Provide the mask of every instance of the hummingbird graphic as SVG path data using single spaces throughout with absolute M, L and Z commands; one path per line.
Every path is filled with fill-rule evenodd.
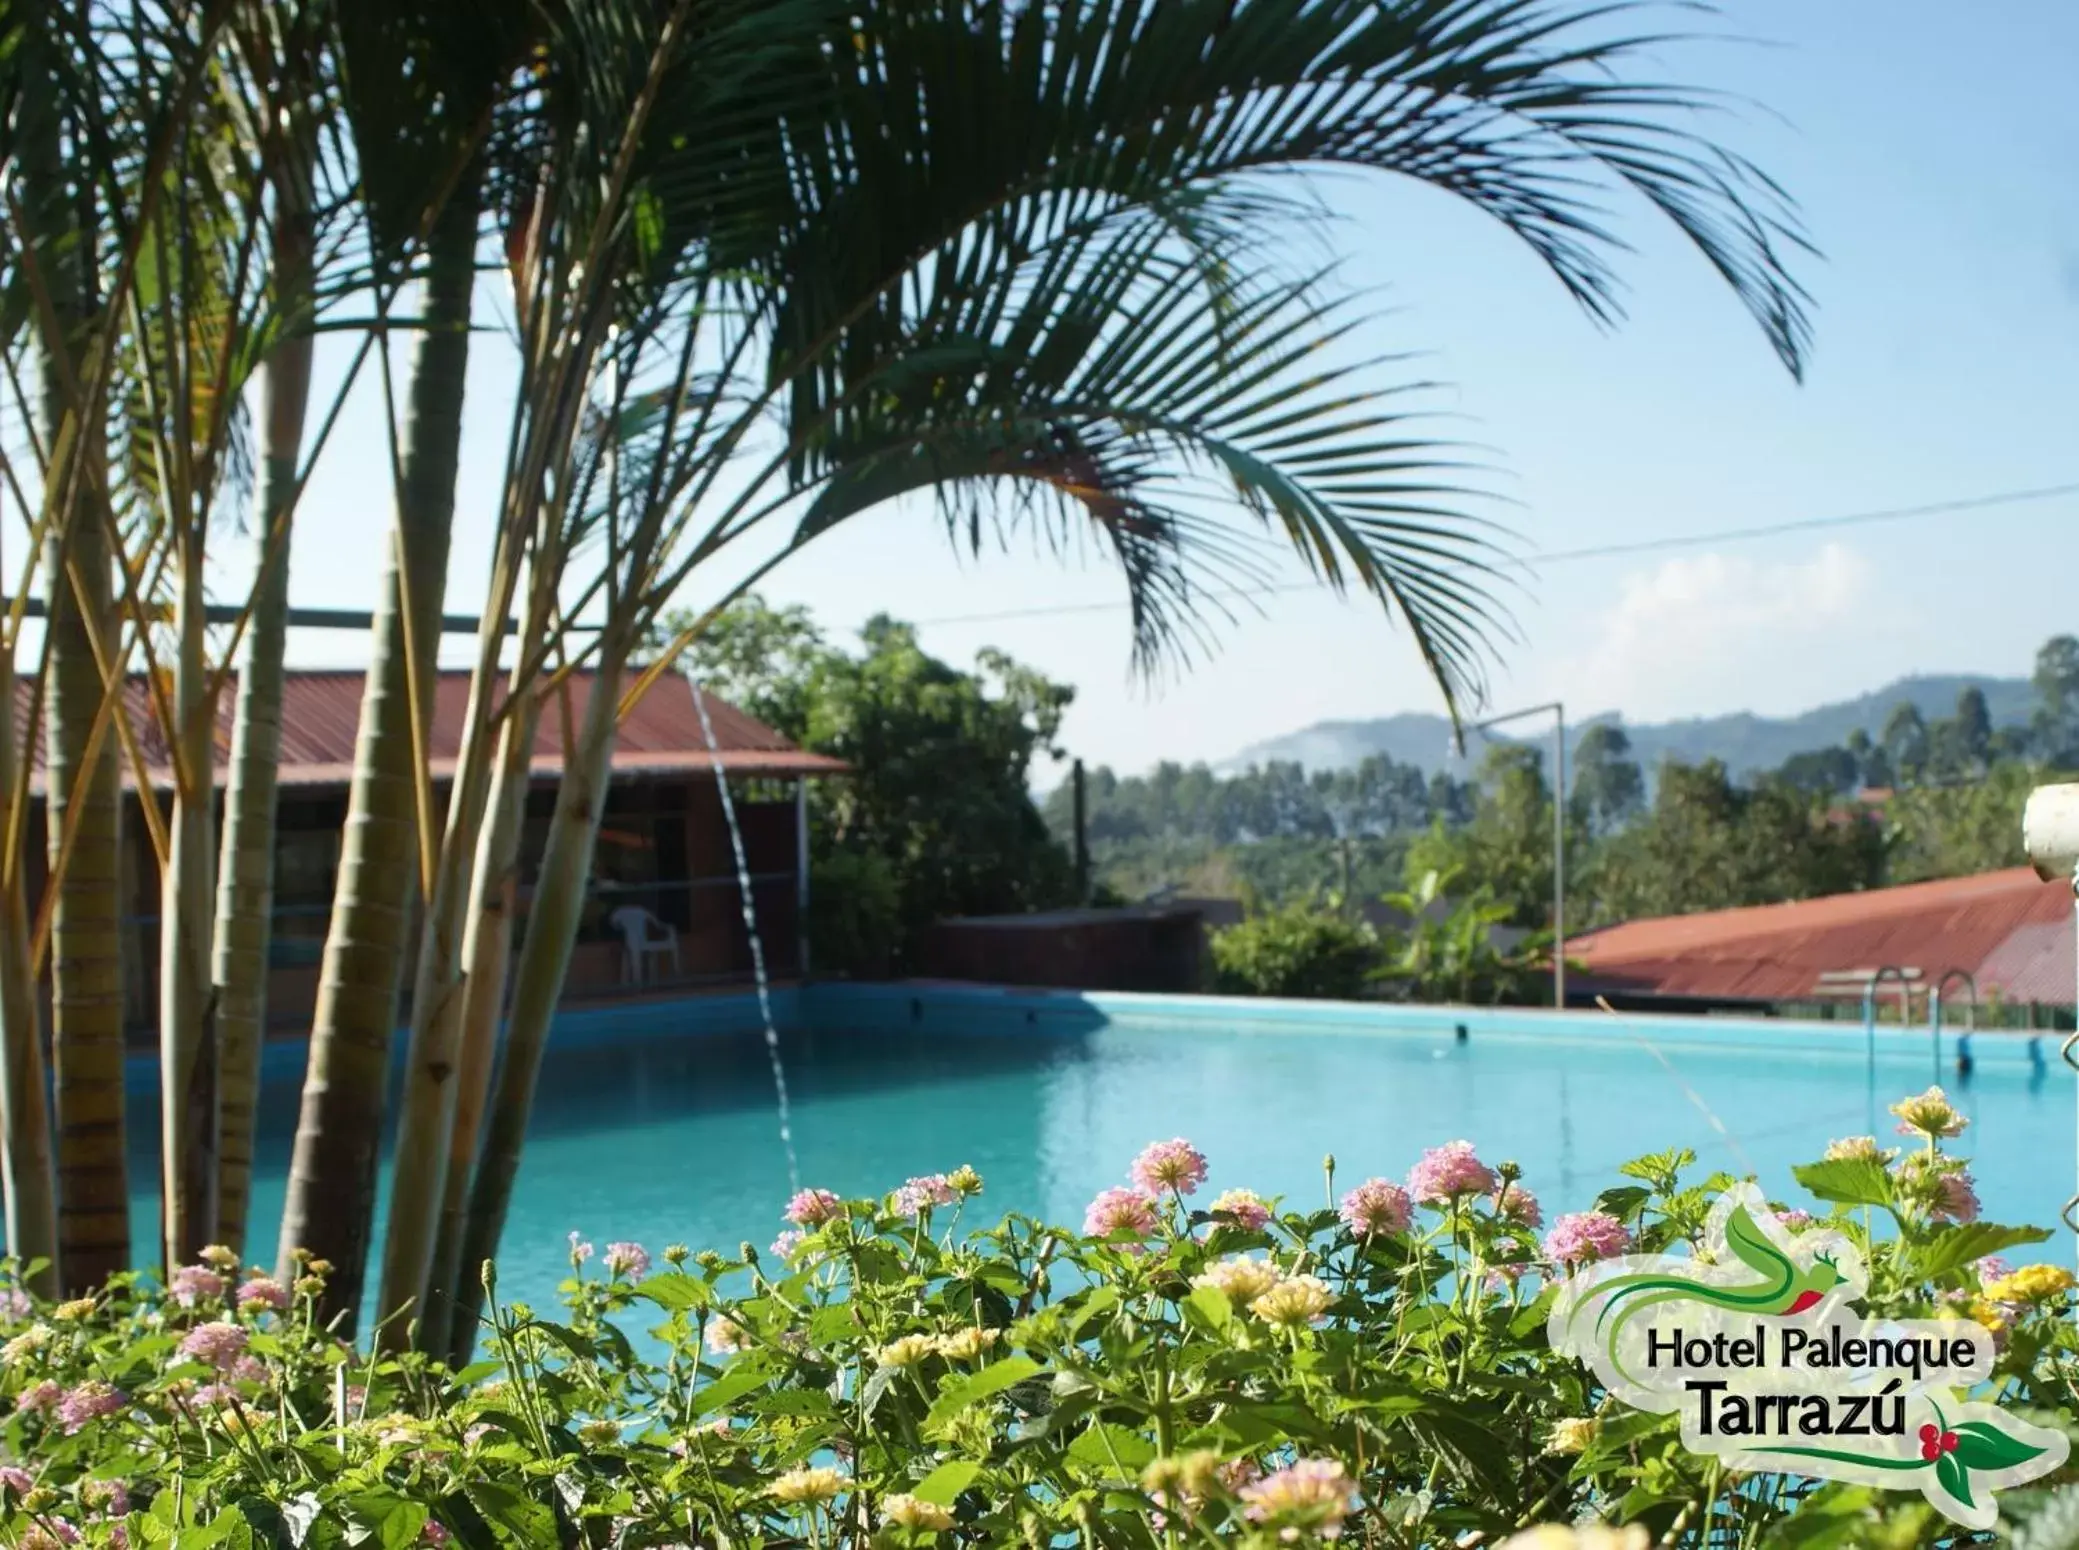
M 1633 1319 L 1653 1308 L 1676 1302 L 1695 1302 L 1722 1309 L 1760 1315 L 1795 1315 L 1812 1309 L 1845 1280 L 1833 1257 L 1821 1253 L 1809 1268 L 1801 1268 L 1761 1230 L 1744 1204 L 1736 1205 L 1726 1220 L 1724 1240 L 1734 1257 L 1760 1277 L 1750 1284 L 1714 1285 L 1676 1275 L 1648 1272 L 1618 1276 L 1597 1286 L 1590 1295 L 1602 1301 L 1595 1328 L 1600 1335 L 1607 1329 L 1605 1348 L 1614 1370 L 1629 1379 L 1617 1355 L 1624 1330 Z

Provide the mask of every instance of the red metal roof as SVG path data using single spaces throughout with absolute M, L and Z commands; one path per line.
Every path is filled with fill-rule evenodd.
M 363 670 L 290 670 L 285 688 L 280 780 L 285 787 L 345 786 L 351 778 L 365 681 Z M 709 771 L 714 759 L 699 722 L 689 679 L 676 673 L 663 675 L 622 719 L 612 765 L 621 775 Z M 842 762 L 800 750 L 775 731 L 709 693 L 706 701 L 722 766 L 728 773 L 750 775 L 814 775 L 842 773 Z M 439 673 L 433 710 L 429 755 L 435 780 L 452 778 L 466 715 L 470 674 L 458 670 Z M 125 709 L 156 788 L 171 788 L 170 761 L 148 687 L 142 677 L 133 677 L 126 688 Z M 562 770 L 562 715 L 559 696 L 544 707 L 532 767 L 538 777 Z M 220 700 L 216 740 L 219 783 L 228 760 L 235 703 L 234 682 Z M 582 718 L 597 675 L 578 671 L 568 681 L 572 725 Z M 17 681 L 16 728 L 26 730 L 32 685 Z M 42 792 L 45 749 L 40 736 L 33 757 L 32 786 Z M 124 784 L 134 786 L 129 762 L 124 759 Z
M 1820 976 L 1873 970 L 1886 965 L 1920 970 L 1919 984 L 1930 987 L 1953 967 L 1973 974 L 1981 997 L 1997 991 L 2006 1000 L 2069 1004 L 2074 1000 L 2075 938 L 2071 885 L 2044 884 L 2026 867 L 1973 876 L 1783 904 L 1629 922 L 1568 940 L 1568 957 L 1583 964 L 1592 988 L 1707 1000 L 1774 1001 L 1811 999 L 1820 994 Z

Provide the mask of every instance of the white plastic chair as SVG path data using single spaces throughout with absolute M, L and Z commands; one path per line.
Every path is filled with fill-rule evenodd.
M 668 958 L 674 978 L 680 974 L 680 952 L 677 931 L 641 906 L 629 904 L 612 911 L 607 918 L 609 924 L 623 935 L 625 952 L 623 974 L 623 984 L 643 984 L 647 978 L 646 965 L 652 957 Z

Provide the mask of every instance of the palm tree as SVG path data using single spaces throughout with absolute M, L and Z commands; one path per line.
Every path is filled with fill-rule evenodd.
M 314 340 L 310 331 L 316 227 L 313 105 L 316 50 L 312 14 L 282 16 L 286 37 L 247 40 L 248 54 L 279 69 L 254 68 L 262 109 L 257 122 L 276 126 L 284 141 L 273 153 L 273 282 L 280 334 L 262 369 L 257 563 L 239 669 L 219 864 L 213 967 L 219 1081 L 217 1235 L 241 1253 L 245 1243 L 272 923 L 277 780 L 282 724 L 291 524 L 301 485 L 302 442 L 310 393 Z
M 10 78 L 21 157 L 25 257 L 48 301 L 50 317 L 38 354 L 38 414 L 46 487 L 42 577 L 49 614 L 45 669 L 36 678 L 45 739 L 52 1036 L 57 1142 L 57 1199 L 53 1200 L 40 1057 L 20 1047 L 42 1042 L 34 1020 L 33 951 L 8 967 L 32 977 L 29 986 L 9 986 L 9 1066 L 34 1085 L 12 1095 L 7 1115 L 9 1235 L 15 1255 L 52 1263 L 44 1281 L 83 1291 L 129 1263 L 124 1112 L 120 790 L 113 743 L 94 732 L 107 690 L 97 653 L 116 639 L 104 446 L 85 379 L 93 307 L 88 276 L 97 239 L 80 169 L 64 152 L 79 132 L 70 91 L 78 66 L 56 6 L 26 3 L 14 9 Z M 55 459 L 68 420 L 80 483 L 68 498 Z M 33 754 L 35 721 L 30 746 L 18 751 L 17 779 Z
M 759 205 L 684 150 L 716 144 L 700 118 L 733 109 L 706 36 L 674 73 L 633 180 L 624 275 L 622 329 L 591 414 L 614 450 L 600 511 L 575 513 L 605 537 L 605 625 L 590 655 L 598 677 L 565 773 L 518 964 L 504 1058 L 471 1197 L 464 1266 L 494 1251 L 516 1173 L 549 1020 L 560 991 L 611 754 L 614 696 L 631 650 L 677 585 L 743 536 L 781 518 L 796 521 L 782 554 L 896 495 L 935 490 L 954 532 L 974 543 L 990 528 L 997 490 L 1064 544 L 1086 523 L 1125 574 L 1143 666 L 1198 644 L 1207 577 L 1248 580 L 1263 546 L 1229 519 L 1239 508 L 1337 587 L 1354 581 L 1404 622 L 1453 707 L 1480 694 L 1488 540 L 1463 514 L 1463 476 L 1402 408 L 1329 352 L 1357 323 L 1321 295 L 1320 277 L 1279 275 L 1265 238 L 1304 214 L 1253 176 L 1314 161 L 1402 173 L 1461 195 L 1505 222 L 1597 316 L 1614 315 L 1606 242 L 1584 201 L 1593 177 L 1629 184 L 1675 220 L 1748 304 L 1793 369 L 1804 347 L 1803 297 L 1780 263 L 1796 229 L 1767 182 L 1662 119 L 1686 94 L 1627 83 L 1633 41 L 1596 42 L 1560 24 L 1595 21 L 1501 0 L 1415 0 L 1399 5 L 1262 0 L 1250 6 L 1198 5 L 876 10 L 830 55 L 843 69 L 772 120 L 785 130 L 768 146 L 741 132 L 731 171 L 762 149 L 789 167 L 778 204 Z M 763 432 L 781 449 L 727 502 L 714 494 L 720 471 Z M 404 1275 L 385 1285 L 385 1310 L 404 1306 L 422 1285 Z M 414 1057 L 452 1066 L 452 1045 L 415 1044 Z M 440 1185 L 399 1171 L 399 1194 Z
M 522 50 L 516 8 L 487 0 L 383 0 L 342 8 L 338 20 L 344 114 L 360 154 L 372 247 L 379 263 L 401 269 L 410 253 L 421 252 L 418 318 L 400 444 L 394 447 L 396 524 L 378 600 L 337 888 L 326 944 L 278 1255 L 285 1268 L 305 1249 L 341 1267 L 333 1282 L 335 1307 L 352 1308 L 366 1256 L 374 1198 L 378 1134 L 414 883 L 423 883 L 421 837 L 432 821 L 423 759 L 446 582 L 480 222 L 488 189 L 481 149 L 489 114 Z

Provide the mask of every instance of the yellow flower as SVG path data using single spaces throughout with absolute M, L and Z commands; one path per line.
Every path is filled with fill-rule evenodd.
M 205 1247 L 198 1252 L 198 1259 L 218 1270 L 227 1273 L 235 1272 L 239 1267 L 239 1255 L 228 1247 L 220 1244 Z
M 886 1522 L 908 1529 L 944 1532 L 955 1526 L 951 1513 L 941 1505 L 924 1501 L 905 1493 L 888 1496 L 882 1506 L 882 1517 Z
M 1564 1418 L 1553 1425 L 1543 1452 L 1553 1456 L 1571 1456 L 1581 1454 L 1595 1439 L 1599 1431 L 1599 1422 L 1593 1418 Z
M 1282 1278 L 1269 1290 L 1261 1294 L 1250 1303 L 1250 1310 L 1267 1323 L 1288 1328 L 1297 1328 L 1311 1324 L 1325 1315 L 1335 1300 L 1334 1292 L 1318 1278 L 1311 1275 L 1296 1275 Z
M 846 1488 L 846 1477 L 837 1470 L 825 1467 L 801 1467 L 777 1477 L 768 1488 L 768 1493 L 774 1500 L 788 1505 L 819 1504 L 832 1500 Z
M 1497 1550 L 1647 1550 L 1652 1541 L 1644 1526 L 1632 1525 L 1620 1529 L 1597 1525 L 1570 1526 L 1544 1525 L 1520 1533 L 1503 1542 Z
M 1969 1122 L 1955 1109 L 1940 1086 L 1932 1086 L 1922 1094 L 1904 1099 L 1890 1107 L 1890 1112 L 1900 1119 L 1899 1134 L 1918 1134 L 1931 1138 L 1951 1138 L 1961 1135 Z
M 19 1363 L 48 1345 L 54 1332 L 46 1325 L 36 1323 L 0 1347 L 0 1361 L 10 1366 Z
M 2026 1266 L 1984 1286 L 1985 1299 L 1994 1303 L 2029 1303 L 2053 1300 L 2074 1289 L 2075 1279 L 2072 1273 L 2060 1267 L 2040 1264 Z
M 1223 1293 L 1232 1305 L 1245 1306 L 1252 1304 L 1278 1284 L 1281 1273 L 1269 1260 L 1232 1256 L 1214 1264 L 1194 1279 L 1194 1286 L 1209 1287 Z
M 993 1328 L 972 1327 L 963 1329 L 951 1335 L 940 1337 L 936 1343 L 937 1350 L 950 1359 L 965 1360 L 976 1358 L 1001 1340 L 1001 1331 Z
M 1891 1151 L 1880 1147 L 1875 1138 L 1870 1136 L 1858 1136 L 1834 1140 L 1828 1146 L 1825 1153 L 1825 1161 L 1869 1161 L 1887 1164 L 1895 1154 Z
M 971 1196 L 983 1192 L 983 1178 L 972 1166 L 964 1164 L 948 1175 L 947 1181 L 955 1191 L 964 1196 Z
M 96 1311 L 97 1303 L 93 1297 L 86 1297 L 65 1302 L 55 1308 L 52 1315 L 55 1319 L 71 1322 L 83 1321 L 91 1318 Z
M 880 1348 L 876 1355 L 877 1365 L 887 1368 L 901 1368 L 913 1366 L 921 1362 L 938 1349 L 938 1343 L 933 1337 L 912 1333 Z

